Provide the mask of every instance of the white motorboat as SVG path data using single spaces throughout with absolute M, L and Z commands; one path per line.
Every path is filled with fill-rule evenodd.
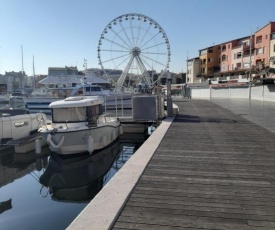
M 38 89 L 33 92 L 30 97 L 25 99 L 25 102 L 28 109 L 30 113 L 33 113 L 42 112 L 50 116 L 51 112 L 51 111 L 48 106 L 52 102 L 60 100 L 67 97 L 76 96 L 109 96 L 111 91 L 102 89 L 102 87 L 98 85 L 89 84 L 87 83 L 83 83 L 83 84 L 72 87 L 47 88 L 43 88 L 43 90 L 38 90 Z
M 5 104 L 9 102 L 9 99 L 7 95 L 5 94 L 0 94 L 0 104 Z
M 48 144 L 51 151 L 60 154 L 72 154 L 84 152 L 89 152 L 90 154 L 95 150 L 101 149 L 107 146 L 117 139 L 122 130 L 120 122 L 117 118 L 103 114 L 102 104 L 104 103 L 104 99 L 99 96 L 79 96 L 75 97 L 69 97 L 63 100 L 52 102 L 49 106 L 52 111 L 52 122 L 50 127 L 40 129 L 39 132 L 42 133 Z
M 23 91 L 15 91 L 11 92 L 9 100 L 10 105 L 11 104 L 20 103 L 24 103 L 24 99 L 25 97 L 23 93 L 21 92 Z
M 31 151 L 35 149 L 35 141 L 42 138 L 40 133 L 38 133 L 38 129 L 45 125 L 46 120 L 46 115 L 41 113 L 35 114 L 26 114 L 14 115 L 7 113 L 0 113 L 0 144 L 8 146 L 15 146 L 15 153 L 25 153 Z M 41 142 L 40 144 L 41 146 L 45 143 Z M 44 120 L 45 122 L 41 122 Z

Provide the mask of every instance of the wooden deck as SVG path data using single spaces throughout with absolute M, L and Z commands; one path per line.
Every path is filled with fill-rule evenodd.
M 179 114 L 175 119 L 140 179 L 137 185 L 115 223 L 112 229 L 217 229 L 247 230 L 262 229 L 275 229 L 275 133 L 257 125 L 207 100 L 183 100 L 175 103 L 179 106 Z

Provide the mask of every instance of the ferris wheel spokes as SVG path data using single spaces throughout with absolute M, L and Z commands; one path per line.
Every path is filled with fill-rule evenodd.
M 122 30 L 124 33 L 124 34 L 128 40 L 130 45 L 130 46 L 134 46 L 133 45 L 126 31 L 125 30 L 125 29 L 120 21 L 119 22 L 120 27 L 121 25 Z
M 142 49 L 142 47 L 143 47 L 150 42 L 157 36 L 160 34 L 158 33 L 157 33 L 146 42 L 142 45 L 140 45 L 140 49 Z
M 111 28 L 111 31 L 124 43 L 128 48 L 128 49 L 132 48 L 129 46 L 131 45 L 127 43 L 117 32 L 112 29 L 114 28 Z
M 150 23 L 149 26 L 144 34 L 144 35 L 141 40 L 139 44 L 138 42 L 138 47 L 140 47 L 143 41 L 148 33 L 152 26 Z
M 100 63 L 104 63 L 112 61 L 116 59 L 118 59 L 126 56 L 130 56 L 130 54 L 127 54 L 120 56 L 107 60 L 106 60 Z
M 104 38 L 104 40 L 109 41 L 111 43 L 121 47 L 122 48 L 129 50 L 130 50 L 130 49 L 122 45 L 107 38 Z
M 147 47 L 143 49 L 140 50 L 142 51 L 153 48 L 161 45 L 165 44 L 165 42 L 163 43 L 155 44 L 155 45 L 148 47 Z M 142 48 L 142 47 L 141 46 L 141 48 Z M 144 52 L 142 52 L 142 53 L 143 53 Z
M 142 20 L 139 21 L 138 31 L 136 43 L 135 45 L 138 46 L 140 33 Z
M 165 64 L 155 60 L 151 58 L 141 54 L 140 56 L 145 57 L 143 58 L 149 59 L 149 60 L 162 66 L 167 66 Z
M 145 66 L 139 56 L 136 57 L 137 63 L 141 71 L 142 75 L 143 78 L 146 84 L 146 85 L 151 86 L 152 83 L 149 77 L 148 71 L 147 70 Z

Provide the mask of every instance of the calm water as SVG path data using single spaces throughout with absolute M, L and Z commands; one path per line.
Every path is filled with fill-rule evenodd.
M 13 148 L 0 149 L 0 230 L 13 229 L 65 229 L 77 216 L 86 206 L 91 200 L 134 153 L 145 140 L 147 136 L 135 134 L 130 134 L 128 141 L 124 136 L 107 148 L 92 155 L 84 154 L 68 157 L 61 157 L 50 152 L 47 147 L 43 148 L 42 153 L 38 155 L 33 152 L 22 154 L 18 154 L 14 153 Z

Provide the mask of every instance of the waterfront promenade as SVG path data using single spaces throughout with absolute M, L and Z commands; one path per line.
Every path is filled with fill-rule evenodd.
M 173 119 L 165 121 L 123 167 L 71 225 L 69 229 L 235 229 L 253 229 L 275 229 L 275 114 L 275 103 L 264 103 L 260 101 L 238 100 L 191 100 L 174 98 L 174 102 L 179 108 L 179 114 Z

